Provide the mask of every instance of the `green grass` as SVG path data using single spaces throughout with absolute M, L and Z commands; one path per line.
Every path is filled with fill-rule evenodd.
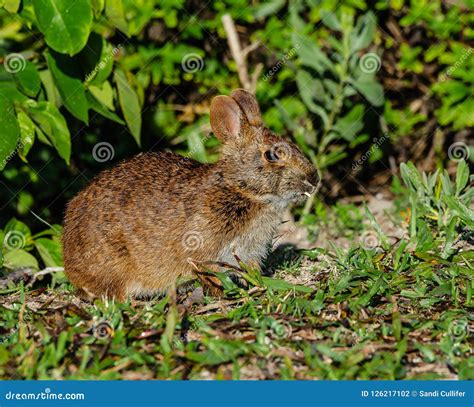
M 411 165 L 403 166 L 401 172 L 405 187 L 394 181 L 396 200 L 388 213 L 375 216 L 363 207 L 340 203 L 335 208 L 326 209 L 325 221 L 311 226 L 321 233 L 326 229 L 338 235 L 331 244 L 309 250 L 293 250 L 272 276 L 262 276 L 242 265 L 243 276 L 249 283 L 249 289 L 238 288 L 229 278 L 222 277 L 225 290 L 221 299 L 205 297 L 202 302 L 184 307 L 186 294 L 180 294 L 176 304 L 167 298 L 121 304 L 97 301 L 92 304 L 79 301 L 66 281 L 59 276 L 46 286 L 27 290 L 22 285 L 5 290 L 1 296 L 0 331 L 0 377 L 4 379 L 132 379 L 136 378 L 187 379 L 209 378 L 222 379 L 426 379 L 447 378 L 474 379 L 473 331 L 474 251 L 472 245 L 472 223 L 474 219 L 470 206 L 474 192 L 466 165 L 462 161 L 452 182 L 444 171 L 429 175 L 420 173 Z M 399 233 L 395 237 L 385 231 L 387 218 Z M 338 244 L 338 238 L 349 239 L 350 247 L 344 250 Z

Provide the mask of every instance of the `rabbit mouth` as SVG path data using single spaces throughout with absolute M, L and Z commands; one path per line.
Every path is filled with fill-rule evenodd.
M 293 199 L 291 199 L 295 202 L 302 202 L 314 195 L 319 189 L 320 184 L 319 182 L 316 186 L 307 181 L 304 181 L 302 187 L 297 191 L 296 191 L 291 195 L 293 195 Z
M 321 182 L 319 179 L 316 185 L 315 185 L 310 182 L 306 180 L 304 181 L 303 182 L 303 194 L 309 197 L 312 195 L 313 195 L 319 190 Z
M 298 186 L 294 185 L 285 191 L 279 193 L 273 194 L 269 194 L 261 197 L 262 201 L 273 204 L 278 206 L 292 204 L 298 204 L 303 202 L 308 199 L 317 192 L 319 188 L 319 182 L 317 186 L 315 186 L 308 181 L 304 181 L 303 184 Z
M 291 203 L 301 203 L 303 202 L 311 196 L 310 192 L 298 190 L 300 191 L 295 191 L 288 194 L 285 198 Z
M 297 198 L 296 198 L 299 202 L 304 201 L 310 198 L 315 194 L 307 191 L 303 191 L 302 193 L 301 191 L 297 193 Z

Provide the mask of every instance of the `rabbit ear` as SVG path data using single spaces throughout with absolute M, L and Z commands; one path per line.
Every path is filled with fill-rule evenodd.
M 255 126 L 261 126 L 262 122 L 260 110 L 257 100 L 253 94 L 243 89 L 236 89 L 231 93 L 231 97 L 236 101 L 244 113 L 250 125 Z
M 239 106 L 231 97 L 225 96 L 217 96 L 211 101 L 210 114 L 210 120 L 212 129 L 214 133 L 219 140 L 224 141 L 229 138 L 234 138 L 238 136 L 240 131 L 241 123 L 240 115 L 241 113 Z

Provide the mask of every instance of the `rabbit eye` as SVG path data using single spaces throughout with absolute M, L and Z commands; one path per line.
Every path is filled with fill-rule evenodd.
M 279 160 L 279 157 L 274 148 L 269 150 L 265 151 L 264 155 L 265 159 L 269 162 L 275 162 Z

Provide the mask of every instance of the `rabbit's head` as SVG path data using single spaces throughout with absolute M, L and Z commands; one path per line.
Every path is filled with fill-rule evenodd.
M 222 155 L 220 164 L 223 169 L 223 175 L 225 182 L 260 201 L 267 202 L 280 206 L 293 202 L 299 202 L 317 190 L 319 182 L 318 172 L 296 145 L 275 135 L 263 125 L 258 103 L 253 94 L 241 89 L 232 91 L 231 96 L 216 96 L 211 103 L 211 124 L 214 134 L 222 143 Z

